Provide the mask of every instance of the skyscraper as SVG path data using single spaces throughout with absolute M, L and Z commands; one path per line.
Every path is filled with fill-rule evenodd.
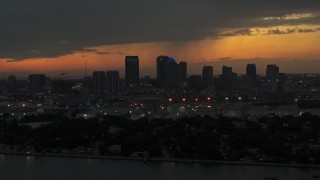
M 211 66 L 204 66 L 202 70 L 202 84 L 204 88 L 208 88 L 212 83 L 213 85 L 213 67 Z
M 46 78 L 45 74 L 32 74 L 28 76 L 28 80 L 29 90 L 32 91 L 39 91 L 43 90 L 43 89 L 46 85 Z
M 119 73 L 118 71 L 107 71 L 106 74 L 106 90 L 107 96 L 115 96 L 119 95 L 119 85 L 120 81 L 119 83 L 120 78 Z
M 126 56 L 125 61 L 125 76 L 126 86 L 138 85 L 139 83 L 139 57 L 137 56 Z
M 180 84 L 185 83 L 187 80 L 187 63 L 182 61 L 177 64 L 178 82 Z
M 227 91 L 232 90 L 235 88 L 236 88 L 237 82 L 237 74 L 232 71 L 232 67 L 223 66 L 222 69 L 222 75 L 220 77 L 220 81 L 222 88 L 221 86 L 222 90 L 223 90 Z
M 9 93 L 13 93 L 17 91 L 16 84 L 16 76 L 15 75 L 11 75 L 9 76 L 8 77 L 8 91 Z
M 266 74 L 266 76 L 267 80 L 274 81 L 276 81 L 279 77 L 279 67 L 277 65 L 271 64 L 272 65 L 267 65 Z
M 105 94 L 106 88 L 105 89 L 106 85 L 106 81 L 105 72 L 103 71 L 94 71 L 93 74 L 93 80 L 94 94 L 98 95 L 102 95 Z
M 247 64 L 246 73 L 247 76 L 251 78 L 255 81 L 256 79 L 256 74 L 257 76 L 256 69 L 256 65 L 254 64 Z
M 222 69 L 222 75 L 232 74 L 233 72 L 232 67 L 223 66 Z
M 178 78 L 177 65 L 176 61 L 172 58 L 167 56 L 159 56 L 156 61 L 157 61 L 157 76 L 158 86 L 164 88 L 174 88 L 178 86 Z

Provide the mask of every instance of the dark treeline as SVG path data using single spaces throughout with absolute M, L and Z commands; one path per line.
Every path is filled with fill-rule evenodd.
M 80 153 L 76 149 L 80 147 L 86 150 L 82 153 L 90 154 L 97 153 L 110 156 L 131 156 L 136 152 L 146 152 L 148 157 L 183 158 L 214 160 L 228 160 L 236 161 L 243 160 L 259 162 L 304 163 L 320 163 L 320 140 L 319 136 L 320 124 L 320 117 L 309 114 L 304 114 L 298 117 L 289 116 L 283 117 L 264 117 L 254 121 L 235 118 L 200 116 L 180 118 L 175 120 L 171 119 L 150 119 L 144 118 L 137 120 L 129 120 L 125 117 L 115 116 L 103 116 L 90 119 L 70 119 L 61 115 L 27 116 L 18 121 L 6 121 L 6 115 L 1 116 L 0 143 L 4 146 L 9 146 L 10 150 L 22 152 L 31 151 L 43 153 Z M 33 129 L 28 123 L 33 122 L 44 122 L 48 123 Z M 116 151 L 112 150 L 112 146 L 122 147 Z

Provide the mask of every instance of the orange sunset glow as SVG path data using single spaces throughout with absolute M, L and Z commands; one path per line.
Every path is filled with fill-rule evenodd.
M 320 32 L 303 33 L 281 34 L 264 35 L 262 34 L 252 35 L 230 36 L 216 39 L 208 38 L 201 40 L 182 42 L 137 43 L 135 44 L 126 44 L 85 48 L 93 51 L 84 51 L 53 58 L 28 59 L 23 61 L 9 62 L 4 60 L 0 61 L 0 66 L 2 67 L 2 71 L 9 72 L 23 71 L 28 72 L 51 73 L 53 74 L 64 71 L 78 71 L 73 75 L 80 75 L 84 70 L 86 60 L 87 62 L 89 71 L 95 70 L 116 69 L 123 69 L 125 55 L 139 55 L 141 63 L 140 64 L 141 68 L 151 68 L 155 66 L 155 58 L 159 55 L 169 55 L 179 60 L 183 60 L 193 64 L 204 62 L 215 62 L 226 57 L 234 59 L 246 59 L 263 58 L 267 59 L 272 58 L 297 60 L 301 61 L 306 60 L 315 60 L 320 57 Z M 285 29 L 289 27 L 274 27 L 270 29 Z M 300 67 L 308 71 L 308 66 L 304 67 Z M 232 65 L 233 61 L 226 63 Z M 286 70 L 290 72 L 290 67 Z M 142 72 L 142 76 L 147 74 Z M 190 68 L 191 72 L 195 70 Z M 308 26 L 303 27 L 308 29 Z M 214 67 L 218 70 L 219 67 Z

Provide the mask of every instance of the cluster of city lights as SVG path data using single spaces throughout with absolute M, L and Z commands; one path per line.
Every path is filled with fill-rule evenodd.
M 198 102 L 201 100 L 198 98 L 193 99 L 195 100 L 185 98 L 177 99 L 170 98 L 169 97 L 168 102 L 179 102 L 177 101 L 185 102 L 189 101 L 190 102 L 191 101 Z M 209 101 L 213 100 L 212 99 L 211 97 L 208 97 L 204 100 Z

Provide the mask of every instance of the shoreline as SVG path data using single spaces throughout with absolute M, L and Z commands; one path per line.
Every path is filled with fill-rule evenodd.
M 154 158 L 133 157 L 113 156 L 103 156 L 89 155 L 71 154 L 67 154 L 45 153 L 46 154 L 38 153 L 30 153 L 8 152 L 0 152 L 0 155 L 14 155 L 23 156 L 46 157 L 53 157 L 68 158 L 91 159 L 115 160 L 124 161 L 141 161 L 146 163 L 150 162 L 175 163 L 196 164 L 217 165 L 221 165 L 254 166 L 276 167 L 299 168 L 315 168 L 320 169 L 320 165 L 310 164 L 299 164 L 267 163 L 250 162 L 234 161 L 220 161 L 210 160 L 188 159 L 176 159 Z

